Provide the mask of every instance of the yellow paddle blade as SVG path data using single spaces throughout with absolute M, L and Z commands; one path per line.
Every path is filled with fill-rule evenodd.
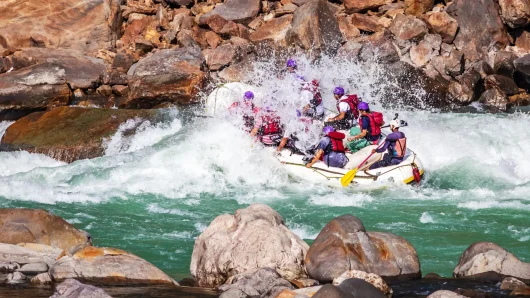
M 358 169 L 359 168 L 354 168 L 346 173 L 341 179 L 341 184 L 343 187 L 347 187 L 353 180 L 355 177 L 356 173 Z

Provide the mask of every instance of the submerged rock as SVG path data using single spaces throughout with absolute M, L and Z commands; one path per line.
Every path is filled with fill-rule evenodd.
M 343 282 L 349 279 L 354 278 L 360 279 L 365 281 L 371 284 L 383 293 L 389 297 L 392 297 L 393 292 L 392 290 L 381 277 L 375 274 L 357 270 L 351 270 L 345 272 L 340 276 L 333 280 L 333 285 L 338 286 Z
M 123 123 L 128 123 L 127 130 L 132 132 L 145 121 L 158 122 L 165 120 L 164 113 L 159 110 L 128 110 L 106 109 L 94 109 L 71 107 L 60 107 L 50 111 L 34 113 L 18 120 L 7 129 L 0 144 L 0 148 L 4 151 L 19 150 L 45 154 L 53 158 L 66 162 L 72 162 L 77 160 L 102 156 L 105 151 L 104 142 L 115 134 Z
M 201 235 L 196 238 L 190 268 L 191 273 L 200 287 L 215 287 L 222 284 L 230 277 L 258 268 L 274 268 L 284 279 L 296 279 L 305 276 L 303 261 L 308 248 L 307 244 L 287 228 L 281 216 L 270 207 L 260 204 L 253 204 L 247 208 L 237 210 L 234 215 L 225 214 L 217 217 Z
M 310 277 L 325 283 L 330 281 L 342 275 L 345 271 L 356 270 L 377 274 L 383 277 L 393 277 L 403 279 L 420 278 L 421 274 L 419 261 L 414 247 L 403 238 L 389 233 L 373 232 L 367 232 L 359 219 L 351 215 L 343 215 L 332 220 L 324 227 L 311 246 L 305 259 L 307 271 Z
M 59 281 L 72 278 L 76 279 L 107 284 L 125 284 L 129 283 L 140 284 L 177 284 L 175 281 L 153 265 L 141 258 L 122 250 L 111 248 L 103 248 L 88 246 L 76 252 L 71 256 L 64 256 L 59 259 L 49 272 L 55 281 Z
M 91 243 L 90 237 L 84 232 L 77 229 L 60 217 L 39 209 L 4 208 L 6 209 L 0 209 L 0 242 L 9 244 L 28 243 L 33 243 L 42 244 L 62 249 L 66 249 L 72 246 Z
M 286 289 L 293 289 L 293 286 L 288 281 L 284 279 L 277 273 L 275 269 L 269 268 L 260 268 L 231 277 L 224 286 L 219 287 L 219 290 L 223 292 L 219 298 L 248 297 L 276 297 L 281 292 Z
M 452 274 L 456 277 L 466 277 L 488 272 L 495 272 L 506 276 L 510 276 L 527 280 L 530 279 L 530 263 L 525 263 L 519 260 L 516 256 L 494 243 L 488 242 L 478 242 L 471 245 L 462 255 Z M 497 89 L 491 89 L 488 91 L 495 90 Z
M 60 284 L 56 286 L 55 293 L 49 298 L 113 298 L 109 295 L 102 289 L 94 286 L 82 284 L 82 283 L 74 279 L 67 279 Z

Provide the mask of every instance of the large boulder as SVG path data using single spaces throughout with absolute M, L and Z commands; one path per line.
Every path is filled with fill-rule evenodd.
M 206 230 L 196 239 L 191 261 L 190 270 L 198 285 L 202 287 L 213 287 L 223 284 L 229 277 L 257 268 L 274 268 L 284 279 L 294 279 L 305 277 L 303 262 L 308 248 L 307 244 L 287 228 L 281 216 L 270 207 L 260 204 L 253 204 L 247 208 L 237 210 L 234 215 L 225 214 L 215 218 Z
M 147 120 L 152 123 L 165 120 L 164 113 L 159 110 L 139 110 L 93 109 L 74 107 L 60 107 L 49 111 L 33 113 L 13 123 L 6 131 L 0 144 L 0 149 L 5 151 L 20 150 L 45 154 L 53 158 L 66 162 L 72 162 L 77 160 L 102 156 L 105 152 L 104 143 L 108 138 L 112 137 L 125 122 L 130 119 L 139 119 L 144 121 L 135 121 L 132 126 L 128 126 L 128 131 L 133 131 Z
M 446 9 L 447 13 L 457 20 L 460 29 L 454 41 L 454 43 L 458 49 L 464 52 L 466 59 L 476 61 L 485 58 L 490 50 L 503 48 L 508 44 L 510 40 L 499 14 L 498 4 L 493 0 L 454 0 Z
M 515 83 L 520 87 L 525 88 L 530 91 L 530 54 L 526 55 L 515 60 L 514 59 L 513 65 L 514 63 L 515 71 L 514 75 Z
M 515 70 L 513 62 L 517 59 L 517 57 L 514 53 L 507 51 L 500 51 L 496 53 L 494 60 L 494 69 L 495 73 L 509 77 L 513 77 L 514 72 Z
M 297 45 L 306 50 L 316 53 L 333 53 L 337 51 L 341 44 L 342 36 L 337 20 L 327 1 L 323 0 L 310 0 L 295 11 L 291 26 L 286 35 L 286 40 L 288 44 Z
M 284 279 L 272 268 L 260 268 L 231 277 L 226 284 L 218 288 L 222 292 L 220 298 L 247 297 L 276 297 L 281 292 L 286 289 L 293 289 L 291 283 Z
M 62 249 L 67 249 L 72 246 L 83 245 L 91 242 L 90 237 L 84 232 L 77 229 L 60 217 L 40 209 L 23 209 L 7 208 L 5 209 L 0 209 L 0 243 L 14 244 L 23 243 L 33 243 L 42 244 L 55 247 Z
M 486 107 L 488 108 L 492 108 L 495 110 L 506 111 L 508 103 L 509 103 L 507 95 L 501 90 L 497 88 L 492 88 L 488 90 L 487 90 L 480 96 L 479 101 L 481 103 Z
M 103 289 L 90 285 L 86 285 L 74 279 L 68 279 L 56 286 L 55 293 L 49 298 L 109 298 L 113 298 L 106 293 Z
M 72 278 L 79 280 L 107 284 L 121 283 L 146 284 L 177 284 L 175 281 L 153 265 L 141 258 L 122 250 L 113 248 L 102 248 L 89 246 L 75 252 L 73 255 L 65 255 L 58 259 L 55 265 L 52 266 L 49 272 L 55 281 L 60 281 Z
M 250 40 L 254 43 L 267 43 L 274 44 L 282 46 L 287 46 L 285 39 L 286 34 L 289 27 L 293 18 L 293 14 L 288 14 L 277 18 L 275 18 L 265 23 L 257 29 L 257 30 L 250 34 Z
M 43 262 L 50 266 L 54 264 L 63 251 L 62 249 L 45 245 L 39 244 L 24 244 L 16 245 L 10 244 L 0 243 L 0 263 L 9 263 L 24 264 L 39 263 Z
M 519 260 L 516 256 L 494 243 L 488 242 L 478 242 L 471 245 L 462 255 L 456 267 L 453 272 L 453 277 L 466 277 L 488 272 L 493 272 L 522 279 L 529 280 L 530 278 L 530 263 L 525 263 Z M 496 90 L 497 89 L 491 89 L 487 91 Z
M 201 16 L 199 20 L 201 23 L 205 23 L 209 17 L 214 15 L 218 15 L 227 20 L 247 24 L 251 22 L 258 14 L 260 10 L 260 0 L 227 0 L 222 4 L 218 5 L 211 11 Z
M 161 50 L 152 55 L 141 60 L 137 63 L 129 83 L 130 90 L 128 100 L 123 103 L 123 107 L 132 108 L 151 108 L 165 102 L 169 102 L 183 104 L 188 104 L 194 101 L 196 95 L 202 87 L 206 79 L 206 74 L 201 70 L 205 59 L 199 49 L 191 47 L 189 48 L 182 48 Z
M 457 104 L 465 105 L 477 100 L 483 90 L 482 85 L 481 75 L 476 70 L 470 69 L 460 76 L 458 81 L 452 81 L 449 85 L 448 90 L 451 97 L 453 101 L 459 103 Z
M 65 77 L 65 70 L 56 64 L 44 63 L 0 75 L 0 120 L 15 120 L 26 115 L 28 112 L 66 105 L 70 102 L 71 95 L 71 91 L 68 86 Z
M 327 224 L 319 234 L 311 246 L 305 259 L 307 272 L 310 277 L 321 282 L 329 282 L 342 275 L 345 271 L 356 270 L 377 274 L 383 277 L 392 277 L 405 279 L 421 277 L 420 264 L 414 247 L 404 239 L 393 234 L 376 232 L 367 232 L 359 219 L 351 215 L 344 215 L 334 219 Z
M 120 18 L 119 2 L 115 0 L 29 0 L 25 1 L 2 1 L 0 8 L 0 50 L 10 48 L 34 47 L 63 48 L 71 48 L 87 52 L 110 47 L 119 32 L 120 27 L 116 27 L 117 22 L 121 25 Z
M 15 70 L 41 63 L 51 63 L 57 65 L 64 70 L 64 76 L 66 81 L 72 90 L 79 89 L 93 88 L 99 85 L 102 76 L 106 69 L 105 64 L 103 60 L 87 56 L 76 50 L 37 48 L 27 48 L 16 51 L 12 56 L 7 58 L 13 65 Z
M 348 14 L 366 11 L 367 10 L 375 10 L 380 7 L 389 4 L 393 2 L 392 0 L 344 0 L 344 5 Z
M 485 83 L 484 81 L 485 89 L 488 90 L 492 88 L 497 88 L 502 91 L 507 95 L 510 96 L 515 95 L 520 93 L 520 91 L 518 87 L 511 78 L 501 75 L 490 75 L 485 78 Z
M 202 51 L 209 69 L 215 71 L 220 69 L 228 65 L 235 60 L 237 53 L 237 47 L 231 44 L 225 44 L 213 49 L 209 49 Z
M 525 27 L 530 23 L 530 2 L 527 0 L 499 0 L 499 4 L 501 8 L 501 15 L 503 20 L 506 24 L 512 28 Z

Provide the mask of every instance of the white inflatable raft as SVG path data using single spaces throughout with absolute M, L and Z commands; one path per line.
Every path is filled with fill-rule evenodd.
M 290 150 L 284 149 L 278 156 L 279 161 L 284 164 L 287 171 L 294 176 L 319 183 L 323 183 L 335 187 L 341 187 L 340 179 L 349 171 L 358 166 L 377 146 L 373 145 L 365 148 L 353 154 L 347 154 L 349 161 L 345 168 L 339 168 L 329 167 L 324 163 L 320 161 L 314 164 L 312 168 L 307 168 L 303 159 L 304 155 L 292 154 Z M 363 166 L 359 168 L 355 177 L 350 186 L 371 184 L 378 183 L 402 183 L 409 184 L 415 182 L 414 173 L 415 168 L 422 177 L 424 173 L 424 169 L 422 164 L 416 153 L 408 148 L 404 161 L 398 165 L 369 170 L 369 166 L 381 159 L 383 154 L 374 154 Z M 213 116 L 218 115 L 220 111 L 226 110 L 233 102 L 241 99 L 243 93 L 248 90 L 257 91 L 251 85 L 235 82 L 222 85 L 215 89 L 209 96 L 206 103 L 206 115 Z

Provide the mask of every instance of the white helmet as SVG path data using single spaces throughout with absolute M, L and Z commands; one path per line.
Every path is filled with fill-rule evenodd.
M 399 128 L 400 126 L 400 124 L 398 120 L 393 120 L 389 122 L 391 123 L 390 124 L 391 128 L 393 126 L 395 128 Z

